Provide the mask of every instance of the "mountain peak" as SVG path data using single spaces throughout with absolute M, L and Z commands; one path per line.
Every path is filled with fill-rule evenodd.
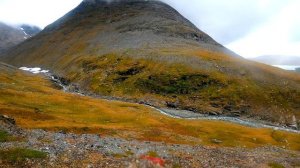
M 194 42 L 200 42 L 217 46 L 222 47 L 220 44 L 215 41 L 205 33 L 201 31 L 194 25 L 190 21 L 185 18 L 173 8 L 163 2 L 156 0 L 86 0 L 73 11 L 71 13 L 74 17 L 87 19 L 91 20 L 97 18 L 97 21 L 105 23 L 105 26 L 110 25 L 117 26 L 115 27 L 120 33 L 137 32 L 143 32 L 147 31 L 157 35 L 162 35 L 165 37 L 179 38 L 187 40 L 191 40 Z
M 112 1 L 100 0 L 85 0 L 76 8 L 57 21 L 45 28 L 42 34 L 48 34 L 54 32 L 62 31 L 68 27 L 68 31 L 64 31 L 64 36 L 68 36 L 69 33 L 76 30 L 94 32 L 96 34 L 90 40 L 97 46 L 100 45 L 105 48 L 97 52 L 99 53 L 122 52 L 128 51 L 128 49 L 140 49 L 144 51 L 138 52 L 142 55 L 148 55 L 144 52 L 150 52 L 150 49 L 164 47 L 175 47 L 173 46 L 188 48 L 200 47 L 209 50 L 225 52 L 235 57 L 236 55 L 218 43 L 205 33 L 200 30 L 188 20 L 170 6 L 160 1 L 152 0 L 116 0 Z M 96 47 L 98 51 L 100 48 Z
M 158 2 L 158 0 L 83 0 L 83 3 L 95 4 L 98 3 L 102 4 L 106 3 L 104 4 L 114 3 L 118 3 L 123 2 L 121 3 L 136 2 L 145 2 L 154 1 Z

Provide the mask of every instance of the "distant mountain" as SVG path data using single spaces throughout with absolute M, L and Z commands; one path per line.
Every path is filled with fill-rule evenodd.
M 4 23 L 0 22 L 0 52 L 4 50 L 14 46 L 35 35 L 39 32 L 41 31 L 41 29 L 35 26 L 30 26 L 25 24 L 20 26 L 21 27 L 16 27 L 10 26 Z
M 24 31 L 24 33 L 26 33 L 28 35 L 32 37 L 33 36 L 40 32 L 41 30 L 39 27 L 25 24 L 24 24 L 20 26 L 20 29 Z
M 244 59 L 223 46 L 199 29 L 174 9 L 161 1 L 151 0 L 118 0 L 109 2 L 105 0 L 85 0 L 76 8 L 52 24 L 48 26 L 41 32 L 35 36 L 2 54 L 0 60 L 18 67 L 24 66 L 29 67 L 41 67 L 49 70 L 67 81 L 86 93 L 119 98 L 160 107 L 168 107 L 191 110 L 198 113 L 229 116 L 249 116 L 279 122 L 287 122 L 294 114 L 298 121 L 300 117 L 300 75 Z
M 17 44 L 18 44 L 23 41 L 27 38 L 23 31 L 17 28 L 12 27 L 0 22 L 0 51 L 11 47 Z
M 266 56 L 261 56 L 254 58 L 252 58 L 252 60 L 263 63 L 271 65 L 299 65 L 300 67 L 300 56 L 293 56 L 277 55 L 264 55 Z

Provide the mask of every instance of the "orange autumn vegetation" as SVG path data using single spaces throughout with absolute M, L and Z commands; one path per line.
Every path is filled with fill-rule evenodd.
M 81 88 L 92 93 L 116 97 L 123 97 L 135 100 L 144 100 L 152 103 L 158 106 L 165 106 L 165 102 L 177 102 L 179 108 L 184 109 L 194 109 L 194 111 L 201 113 L 209 113 L 211 108 L 220 113 L 224 113 L 224 107 L 230 105 L 235 107 L 234 111 L 242 111 L 247 107 L 247 111 L 241 115 L 255 116 L 265 120 L 288 124 L 294 115 L 297 119 L 300 118 L 299 108 L 300 100 L 299 75 L 284 71 L 254 62 L 246 61 L 241 58 L 234 58 L 217 52 L 201 51 L 195 52 L 182 50 L 177 53 L 186 56 L 168 56 L 168 50 L 162 50 L 163 55 L 144 58 L 143 57 L 135 58 L 129 55 L 122 55 L 114 53 L 99 56 L 95 55 L 91 55 L 81 56 L 71 61 L 63 75 L 65 77 L 71 81 L 79 84 Z
M 266 129 L 251 128 L 230 123 L 215 121 L 193 121 L 169 118 L 148 107 L 136 104 L 113 101 L 100 100 L 62 92 L 54 87 L 51 83 L 43 77 L 21 72 L 17 70 L 7 68 L 1 64 L 0 85 L 0 114 L 8 115 L 16 119 L 17 124 L 22 127 L 32 129 L 39 128 L 53 131 L 62 130 L 69 132 L 82 133 L 94 133 L 102 135 L 121 137 L 128 139 L 132 139 L 156 141 L 163 141 L 169 143 L 194 144 L 200 144 L 217 146 L 242 147 L 256 147 L 270 145 L 274 145 L 300 151 L 300 135 Z M 221 141 L 221 143 L 216 143 L 214 139 Z

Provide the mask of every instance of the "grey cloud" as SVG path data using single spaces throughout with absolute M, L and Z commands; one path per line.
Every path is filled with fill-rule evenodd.
M 187 1 L 177 0 L 162 0 L 175 8 L 181 13 L 195 24 L 199 28 L 210 35 L 219 42 L 225 45 L 238 39 L 243 37 L 249 33 L 254 29 L 264 23 L 268 20 L 281 9 L 281 8 L 290 1 L 272 0 L 270 4 L 264 7 L 260 7 L 260 0 L 232 0 L 228 1 L 220 0 L 191 0 Z

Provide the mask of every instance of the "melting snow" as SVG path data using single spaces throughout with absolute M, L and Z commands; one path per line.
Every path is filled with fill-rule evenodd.
M 31 36 L 27 34 L 23 28 L 20 28 L 23 32 L 25 36 L 24 35 L 24 39 L 27 39 L 28 37 L 32 37 Z
M 37 67 L 32 68 L 24 67 L 22 67 L 18 68 L 24 71 L 26 71 L 36 74 L 43 73 L 47 73 L 50 71 L 48 70 L 42 70 L 41 68 Z

